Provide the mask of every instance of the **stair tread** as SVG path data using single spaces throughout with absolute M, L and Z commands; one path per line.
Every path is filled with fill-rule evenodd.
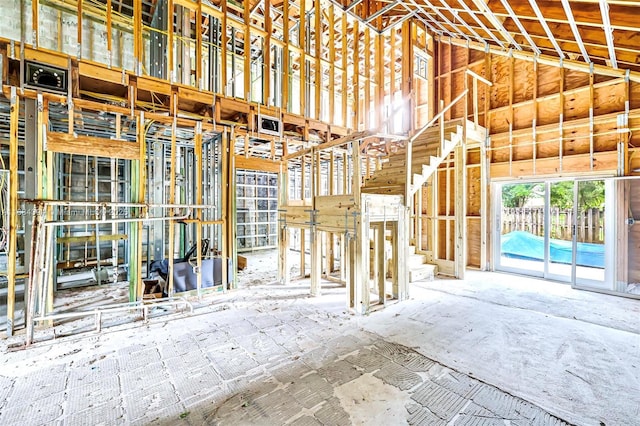
M 440 140 L 441 129 L 437 125 L 426 130 L 412 143 L 412 159 L 408 176 L 411 180 L 411 193 L 427 181 L 443 160 L 459 142 L 462 136 L 463 125 L 466 125 L 467 141 L 479 142 L 484 140 L 487 130 L 480 126 L 476 127 L 473 122 L 462 119 L 457 119 L 445 123 L 445 141 L 441 145 Z M 406 188 L 407 170 L 406 154 L 405 147 L 400 149 L 386 157 L 380 169 L 373 172 L 372 176 L 364 180 L 363 192 L 385 194 L 404 194 Z
M 425 263 L 425 264 L 420 265 L 416 266 L 410 268 L 411 271 L 432 270 L 434 270 L 438 267 L 436 266 L 438 265 Z

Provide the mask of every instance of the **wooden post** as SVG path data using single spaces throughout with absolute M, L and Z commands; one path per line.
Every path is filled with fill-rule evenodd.
M 324 11 L 321 4 L 321 0 L 312 0 L 315 2 L 313 6 L 315 10 L 314 18 L 315 34 L 315 50 L 314 54 L 315 58 L 315 104 L 310 106 L 310 111 L 313 111 L 313 118 L 320 120 L 321 118 L 321 104 L 322 82 L 323 78 L 322 73 L 321 57 L 323 40 L 322 34 L 321 15 Z M 331 119 L 327 121 L 331 122 Z
M 281 284 L 288 286 L 290 279 L 288 260 L 289 247 L 289 230 L 283 218 L 285 217 L 284 213 L 277 213 L 280 215 L 278 228 L 279 236 L 278 240 L 279 260 L 278 278 Z M 280 183 L 279 206 L 282 207 L 287 205 L 289 184 L 288 177 L 288 167 L 286 161 L 281 167 L 281 171 L 279 177 Z M 283 143 L 284 150 L 286 151 L 286 142 Z
M 348 273 L 348 294 L 347 307 L 350 309 L 355 309 L 356 291 L 358 276 L 355 259 L 356 257 L 357 246 L 355 238 L 350 238 L 347 243 L 348 245 L 346 252 L 347 254 L 347 258 L 345 263 L 349 265 L 347 273 Z
M 195 27 L 196 37 L 196 44 L 195 48 L 196 52 L 196 81 L 195 86 L 201 91 L 204 87 L 203 81 L 202 52 L 202 2 L 198 2 L 196 13 L 196 23 Z M 190 84 L 190 81 L 188 81 L 184 84 Z M 197 183 L 199 186 L 200 182 Z
M 300 236 L 300 278 L 305 278 L 306 274 L 306 264 L 305 266 L 306 260 L 306 228 L 299 228 Z
M 375 258 L 375 281 L 377 285 L 379 301 L 379 303 L 385 305 L 386 303 L 386 296 L 385 285 L 386 273 L 385 250 L 385 231 L 384 224 L 383 223 L 376 225 L 375 234 L 374 252 Z
M 251 20 L 250 16 L 251 4 L 251 0 L 244 0 L 243 12 L 244 18 L 244 76 L 244 92 L 241 97 L 248 102 L 252 102 L 251 73 L 251 34 L 250 30 L 251 26 Z
M 348 37 L 347 14 L 343 12 L 341 24 L 342 44 L 341 48 L 342 68 L 342 74 L 341 78 L 342 88 L 341 94 L 342 108 L 342 125 L 346 127 L 355 127 L 353 126 L 349 126 L 348 120 L 347 107 L 348 75 L 347 69 L 348 65 L 348 59 L 349 55 L 347 54 L 348 48 Z M 358 55 L 354 55 L 355 58 Z M 346 174 L 345 176 L 345 182 L 346 180 Z
M 403 117 L 403 124 L 402 128 L 403 132 L 409 132 L 413 129 L 412 106 L 412 86 L 413 72 L 412 68 L 413 62 L 412 35 L 412 25 L 411 20 L 407 20 L 402 23 L 402 37 L 401 41 L 402 45 L 402 80 L 401 87 L 403 100 L 405 107 Z
M 482 141 L 480 144 L 480 224 L 480 268 L 482 271 L 486 271 L 488 267 L 488 258 L 487 254 L 488 246 L 488 210 L 488 188 L 489 184 L 488 169 L 488 163 L 486 142 Z
M 142 2 L 137 2 L 133 2 L 133 19 L 134 27 L 133 31 L 134 47 L 135 69 L 135 75 L 142 75 L 142 41 L 143 37 L 142 32 Z M 172 49 L 171 44 L 172 25 L 169 25 L 169 59 L 171 62 L 172 55 L 171 53 Z M 169 9 L 170 16 L 173 16 L 173 10 Z M 168 0 L 171 4 L 172 0 Z
M 455 196 L 455 247 L 454 256 L 455 262 L 454 273 L 457 278 L 464 279 L 464 274 L 466 266 L 466 189 L 466 145 L 462 143 L 456 146 L 455 151 Z
M 352 78 L 353 86 L 352 90 L 354 99 L 353 103 L 354 121 L 351 127 L 356 130 L 360 130 L 360 126 L 363 113 L 359 107 L 360 85 L 360 73 L 359 60 L 353 60 L 353 71 Z M 359 53 L 360 45 L 359 38 L 360 34 L 359 25 L 359 21 L 355 20 L 352 25 L 353 27 L 353 58 L 359 58 Z
M 108 68 L 112 68 L 113 57 L 113 53 L 112 30 L 112 0 L 106 0 L 106 26 L 107 40 L 108 62 Z
M 348 255 L 348 247 L 347 249 L 348 241 L 346 236 L 343 232 L 339 237 L 340 241 L 340 280 L 346 283 L 347 281 L 347 273 L 349 264 L 347 259 Z
M 306 56 L 307 52 L 306 33 L 306 7 L 305 0 L 299 0 L 299 11 L 300 11 L 298 24 L 299 34 L 299 47 L 301 48 L 300 61 L 300 115 L 307 117 L 307 101 L 306 94 L 307 92 L 306 87 L 307 83 L 306 66 Z M 308 140 L 308 137 L 303 139 Z
M 283 49 L 282 72 L 282 111 L 290 111 L 289 98 L 290 94 L 289 77 L 289 1 L 283 1 L 283 39 L 284 45 Z
M 364 314 L 368 312 L 370 304 L 370 292 L 369 269 L 370 251 L 369 228 L 369 223 L 368 214 L 365 206 L 361 206 L 360 215 L 357 221 L 356 236 L 356 244 L 357 246 L 355 263 L 356 271 L 356 278 L 357 282 L 355 286 L 355 304 L 354 309 L 357 314 Z
M 316 296 L 320 296 L 321 286 L 321 275 L 322 271 L 321 252 L 321 243 L 322 241 L 321 234 L 316 225 L 317 219 L 316 202 L 316 198 L 319 194 L 320 190 L 320 160 L 319 151 L 313 148 L 311 154 L 310 173 L 311 183 L 310 188 L 312 204 L 312 210 L 310 216 L 310 223 L 309 227 L 310 239 L 310 262 L 311 269 L 310 273 L 311 277 L 311 295 Z
M 415 242 L 414 244 L 419 251 L 423 251 L 422 238 L 423 231 L 422 228 L 423 224 L 422 223 L 423 197 L 423 192 L 420 188 L 416 193 L 417 201 L 417 205 L 415 208 L 415 217 L 416 215 L 415 224 L 415 233 L 414 231 L 415 238 Z
M 290 281 L 289 271 L 288 264 L 289 240 L 289 231 L 285 224 L 281 224 L 279 227 L 279 239 L 278 243 L 279 257 L 279 269 L 278 278 L 281 284 L 288 285 Z
M 335 110 L 335 75 L 336 57 L 335 50 L 336 46 L 335 41 L 335 15 L 333 2 L 328 7 L 329 42 L 328 40 L 329 52 L 329 85 L 328 90 L 329 106 L 328 117 L 327 121 L 330 123 L 336 123 Z
M 406 300 L 409 296 L 409 271 L 407 263 L 408 259 L 409 231 L 409 210 L 405 207 L 400 207 L 399 212 L 398 219 L 394 226 L 395 228 L 393 250 L 393 266 L 394 268 L 392 289 L 394 298 L 401 301 Z
M 265 30 L 266 34 L 264 39 L 263 54 L 264 58 L 263 63 L 262 72 L 264 76 L 263 81 L 263 90 L 262 103 L 268 106 L 273 105 L 270 99 L 271 89 L 271 44 L 272 30 L 271 1 L 269 0 L 264 1 Z M 287 19 L 285 16 L 283 20 Z
M 221 50 L 220 83 L 220 88 L 219 92 L 224 95 L 228 95 L 227 90 L 228 79 L 227 72 L 227 45 L 228 41 L 227 30 L 227 1 L 222 1 L 221 6 L 222 13 L 221 20 Z M 288 19 L 284 19 L 285 25 L 286 25 Z M 174 0 L 169 0 L 167 1 L 171 2 Z M 285 2 L 285 8 L 287 3 Z M 171 29 L 172 25 L 169 26 Z
M 329 275 L 334 271 L 335 262 L 334 247 L 334 241 L 335 241 L 333 233 L 327 233 L 326 246 L 326 274 Z M 329 167 L 328 176 L 328 195 L 335 195 L 335 188 L 336 184 L 335 179 L 335 156 L 334 151 L 332 148 L 330 151 Z
M 77 1 L 77 29 L 76 27 L 77 34 L 77 55 L 76 53 L 77 58 L 81 58 L 82 54 L 82 46 L 83 40 L 82 36 L 83 30 L 82 32 L 83 27 L 82 10 L 82 1 Z M 33 3 L 38 3 L 37 1 Z
M 371 70 L 370 64 L 371 60 L 370 56 L 372 50 L 370 32 L 369 28 L 365 27 L 363 31 L 364 35 L 364 81 L 364 103 L 361 114 L 364 127 L 364 129 L 370 129 L 370 113 L 371 91 Z
M 319 296 L 321 292 L 321 282 L 322 264 L 321 253 L 322 233 L 317 229 L 315 225 L 311 225 L 310 230 L 311 256 L 311 296 Z M 315 221 L 315 214 L 313 214 L 314 219 Z

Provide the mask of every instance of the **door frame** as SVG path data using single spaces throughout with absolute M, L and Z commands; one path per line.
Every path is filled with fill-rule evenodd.
M 615 223 L 615 210 L 611 208 L 605 210 L 605 247 L 611 247 L 610 251 L 605 249 L 605 275 L 604 286 L 598 281 L 592 281 L 584 279 L 578 279 L 576 271 L 577 265 L 577 235 L 578 187 L 580 182 L 596 180 L 605 180 L 605 205 L 615 206 L 615 192 L 612 177 L 598 176 L 592 177 L 575 177 L 544 179 L 514 180 L 492 182 L 492 204 L 491 213 L 495 219 L 493 231 L 491 233 L 492 249 L 491 270 L 520 274 L 554 281 L 570 285 L 574 288 L 595 291 L 613 292 L 615 261 L 615 241 L 616 236 Z M 538 183 L 544 185 L 544 249 L 543 272 L 500 265 L 501 251 L 502 207 L 502 190 L 503 186 L 517 183 Z M 572 231 L 572 261 L 569 276 L 554 274 L 549 271 L 550 255 L 550 229 L 551 223 L 550 210 L 551 184 L 570 180 L 574 183 L 573 192 L 572 220 L 570 224 Z

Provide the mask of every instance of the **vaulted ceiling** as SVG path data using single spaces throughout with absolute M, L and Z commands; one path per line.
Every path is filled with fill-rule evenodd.
M 554 0 L 550 1 L 520 0 L 341 0 L 334 2 L 362 22 L 380 32 L 406 19 L 415 19 L 421 22 L 435 35 L 456 39 L 482 46 L 493 46 L 506 50 L 512 49 L 605 65 L 621 69 L 640 70 L 640 1 L 618 0 Z

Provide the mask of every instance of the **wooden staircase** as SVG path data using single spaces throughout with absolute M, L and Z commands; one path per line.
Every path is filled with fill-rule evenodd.
M 432 281 L 437 273 L 437 265 L 428 263 L 429 260 L 427 254 L 417 253 L 415 245 L 410 245 L 409 248 L 408 266 L 409 272 L 409 282 L 412 283 L 418 281 Z
M 424 184 L 459 143 L 461 143 L 464 135 L 463 120 L 459 119 L 444 124 L 444 139 L 441 143 L 441 134 L 440 125 L 429 128 L 413 141 L 411 172 L 412 179 L 411 183 L 412 195 Z M 398 194 L 405 195 L 406 169 L 406 148 L 402 148 L 389 156 L 383 164 L 381 170 L 375 171 L 371 177 L 365 180 L 362 192 L 385 194 Z M 473 123 L 467 121 L 467 143 L 474 143 L 483 142 L 486 132 L 484 128 L 475 127 Z
M 406 146 L 391 154 L 383 161 L 382 168 L 374 172 L 372 176 L 365 180 L 361 192 L 369 193 L 411 196 L 423 186 L 459 143 L 466 143 L 468 147 L 484 143 L 487 133 L 485 129 L 467 120 L 459 119 L 444 123 L 444 132 L 438 125 L 426 129 L 412 142 L 410 194 L 404 194 L 407 188 L 406 184 L 407 170 Z M 415 246 L 410 246 L 408 262 L 409 274 L 409 282 L 432 280 L 437 271 L 437 266 L 429 264 L 426 254 L 416 252 Z

